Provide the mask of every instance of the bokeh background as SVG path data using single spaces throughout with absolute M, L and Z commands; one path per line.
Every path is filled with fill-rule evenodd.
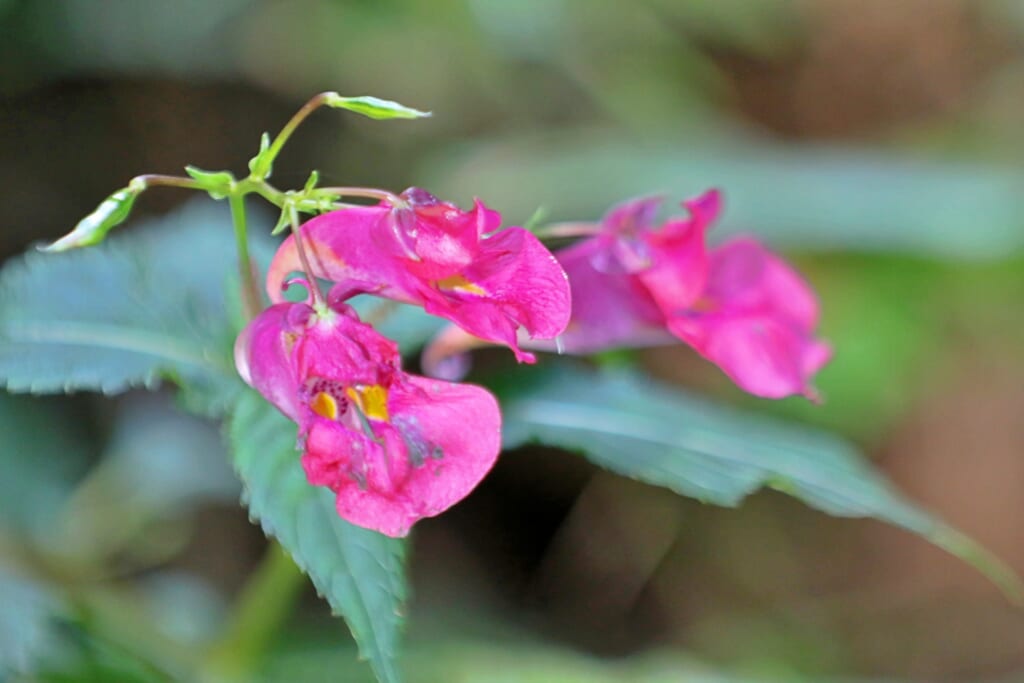
M 715 185 L 725 192 L 726 212 L 712 239 L 750 230 L 794 259 L 822 295 L 824 335 L 836 346 L 835 360 L 819 377 L 826 404 L 751 400 L 681 345 L 636 357 L 651 373 L 742 408 L 831 429 L 856 442 L 908 495 L 981 541 L 1024 574 L 1024 126 L 1024 3 L 1010 0 L 505 0 L 299 0 L 288 2 L 249 0 L 0 0 L 0 257 L 65 233 L 110 192 L 141 172 L 178 174 L 185 164 L 242 172 L 263 131 L 275 132 L 310 95 L 323 90 L 380 96 L 435 113 L 426 121 L 377 123 L 338 112 L 318 112 L 296 135 L 275 167 L 275 184 L 300 187 L 312 167 L 330 183 L 402 189 L 415 183 L 463 204 L 478 195 L 518 225 L 542 209 L 547 220 L 597 219 L 610 204 L 636 194 L 661 193 L 672 203 Z M 737 510 L 713 508 L 598 471 L 570 452 L 533 449 L 506 454 L 480 489 L 446 516 L 420 524 L 414 539 L 407 667 L 413 680 L 916 680 L 1024 681 L 1024 616 L 972 570 L 920 540 L 873 522 L 831 519 L 771 492 L 756 495 Z M 171 642 L 199 648 L 217 633 L 229 605 L 265 550 L 262 534 L 249 524 L 214 426 L 174 413 L 167 395 L 132 394 L 115 399 L 0 397 L 0 550 L 80 596 L 102 648 L 96 656 L 131 680 L 147 680 L 134 655 L 172 646 L 137 639 L 132 624 L 156 622 Z M 369 680 L 343 627 L 309 589 L 266 653 L 262 675 L 271 680 Z M 136 222 L 176 210 L 189 193 L 157 189 L 138 202 Z M 11 530 L 59 539 L 60 563 L 37 559 L 12 540 Z

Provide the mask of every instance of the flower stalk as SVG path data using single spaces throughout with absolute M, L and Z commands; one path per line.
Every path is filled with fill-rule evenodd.
M 249 254 L 246 216 L 243 194 L 234 193 L 229 196 L 229 202 L 235 235 L 243 309 L 246 320 L 251 319 L 257 315 L 261 309 L 261 298 L 255 275 L 255 267 Z

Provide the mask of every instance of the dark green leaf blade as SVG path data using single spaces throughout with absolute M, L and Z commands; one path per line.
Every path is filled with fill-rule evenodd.
M 295 445 L 296 426 L 254 392 L 246 392 L 238 404 L 230 424 L 230 436 L 235 466 L 243 482 L 250 513 L 260 523 L 267 534 L 275 537 L 312 580 L 318 591 L 347 622 L 363 656 L 368 659 L 379 680 L 388 683 L 400 681 L 397 665 L 397 652 L 407 590 L 404 565 L 406 543 L 401 539 L 394 539 L 349 524 L 337 516 L 331 491 L 307 484 Z
M 682 495 L 719 505 L 734 506 L 759 488 L 770 486 L 832 516 L 869 517 L 909 530 L 975 566 L 1018 602 L 1024 595 L 1019 578 L 988 551 L 903 498 L 846 443 L 833 437 L 712 406 L 640 375 L 626 372 L 604 374 L 571 367 L 554 372 L 503 399 L 505 447 L 510 448 L 531 440 L 582 452 L 595 464 L 622 475 L 670 489 Z
M 163 378 L 173 378 L 186 389 L 186 399 L 206 413 L 221 412 L 243 386 L 234 370 L 231 351 L 234 334 L 226 301 L 234 248 L 227 209 L 207 202 L 192 205 L 94 249 L 58 254 L 29 253 L 9 263 L 0 274 L 0 384 L 14 392 L 53 393 L 88 390 L 116 393 L 137 386 L 154 387 Z

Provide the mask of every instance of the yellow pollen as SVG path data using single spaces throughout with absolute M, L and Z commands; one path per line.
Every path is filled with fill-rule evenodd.
M 486 295 L 487 293 L 483 288 L 471 282 L 461 275 L 455 275 L 436 281 L 436 285 L 439 289 L 463 293 L 468 293 L 478 295 Z
M 388 392 L 382 385 L 372 385 L 359 387 L 350 387 L 346 389 L 346 393 L 354 402 L 367 418 L 385 422 L 389 421 L 389 415 L 387 407 Z
M 706 297 L 702 297 L 691 305 L 691 310 L 698 313 L 709 313 L 715 311 L 717 307 L 714 301 L 711 300 Z
M 336 400 L 329 394 L 325 392 L 318 392 L 310 403 L 310 407 L 314 412 L 322 417 L 333 420 L 337 418 L 338 414 L 338 405 Z

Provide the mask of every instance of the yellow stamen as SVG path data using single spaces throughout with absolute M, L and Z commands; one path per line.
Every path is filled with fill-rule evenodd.
M 333 420 L 337 418 L 338 414 L 338 405 L 336 400 L 329 394 L 325 392 L 319 392 L 310 403 L 310 407 L 314 412 L 322 417 Z
M 471 282 L 461 275 L 455 275 L 436 281 L 438 289 L 463 293 L 468 293 L 478 295 L 487 295 L 486 290 Z
M 389 421 L 389 415 L 387 407 L 388 392 L 382 385 L 372 385 L 360 387 L 350 387 L 346 389 L 346 393 L 353 401 L 367 418 L 385 422 Z

